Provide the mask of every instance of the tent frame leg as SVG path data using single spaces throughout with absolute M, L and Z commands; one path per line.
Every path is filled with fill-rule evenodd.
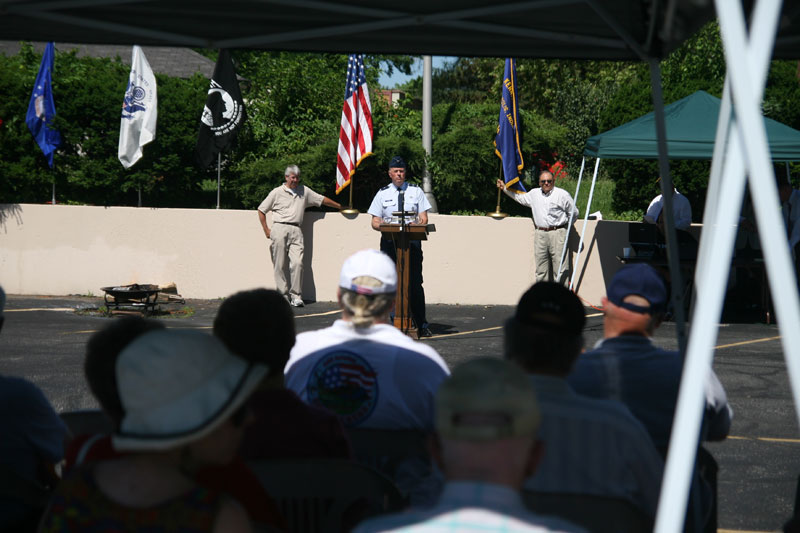
M 780 214 L 774 207 L 778 201 L 777 187 L 774 179 L 764 179 L 762 174 L 772 167 L 760 104 L 765 84 L 781 6 L 780 0 L 759 0 L 755 5 L 748 36 L 741 3 L 715 0 L 728 70 L 728 77 L 718 126 L 717 139 L 728 139 L 725 148 L 715 147 L 710 189 L 718 193 L 717 197 L 708 196 L 707 202 L 717 202 L 716 206 L 707 206 L 704 234 L 701 239 L 699 256 L 703 261 L 696 276 L 698 294 L 695 318 L 689 339 L 654 531 L 661 533 L 681 531 L 682 523 L 674 517 L 685 515 L 695 451 L 698 443 L 705 399 L 704 386 L 712 362 L 730 260 L 733 254 L 737 218 L 747 183 L 746 175 L 759 176 L 757 187 L 750 179 L 750 189 L 760 235 L 783 234 Z M 779 291 L 781 287 L 796 287 L 787 239 L 771 238 L 762 242 L 768 277 L 778 316 L 782 342 L 795 404 L 800 406 L 800 329 L 795 326 L 800 320 L 800 297 L 795 289 Z M 731 100 L 735 108 L 735 117 L 723 114 Z

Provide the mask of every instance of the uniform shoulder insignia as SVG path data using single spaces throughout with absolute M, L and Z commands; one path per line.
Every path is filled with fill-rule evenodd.
M 386 190 L 388 189 L 390 185 L 388 183 L 387 185 L 383 187 L 380 189 L 381 191 Z

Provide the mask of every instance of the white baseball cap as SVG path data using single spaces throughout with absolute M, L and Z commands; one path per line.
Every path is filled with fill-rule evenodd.
M 339 287 L 365 295 L 395 293 L 397 285 L 397 275 L 395 265 L 387 255 L 377 250 L 367 249 L 355 253 L 346 259 L 341 269 Z M 356 284 L 353 280 L 363 276 L 373 277 L 379 281 L 380 285 L 375 287 Z
M 116 363 L 116 374 L 119 398 L 125 412 L 119 428 L 112 438 L 114 449 L 121 451 L 155 451 L 176 448 L 197 440 L 209 434 L 237 411 L 266 375 L 269 369 L 264 365 L 250 363 L 232 354 L 219 339 L 203 332 L 180 330 L 155 330 L 138 337 L 121 352 Z

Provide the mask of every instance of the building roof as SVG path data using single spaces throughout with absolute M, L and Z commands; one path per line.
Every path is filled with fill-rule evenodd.
M 208 78 L 212 78 L 215 62 L 189 48 L 160 46 L 141 46 L 153 72 L 180 78 L 189 78 L 197 72 Z M 66 52 L 77 49 L 77 57 L 114 58 L 118 56 L 124 65 L 130 65 L 132 45 L 87 44 L 55 42 L 55 47 L 58 52 Z M 0 53 L 9 56 L 16 55 L 21 50 L 21 43 L 17 41 L 0 41 Z M 32 44 L 37 53 L 43 53 L 46 42 L 33 42 Z

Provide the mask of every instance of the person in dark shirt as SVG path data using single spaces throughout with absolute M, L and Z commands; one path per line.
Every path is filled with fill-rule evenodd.
M 222 340 L 232 352 L 252 362 L 266 364 L 271 370 L 249 401 L 256 419 L 246 430 L 240 453 L 245 459 L 352 458 L 352 451 L 342 424 L 335 414 L 323 408 L 306 404 L 292 391 L 284 388 L 284 369 L 295 340 L 294 316 L 288 302 L 276 290 L 257 289 L 235 293 L 223 302 L 214 321 L 214 334 Z

